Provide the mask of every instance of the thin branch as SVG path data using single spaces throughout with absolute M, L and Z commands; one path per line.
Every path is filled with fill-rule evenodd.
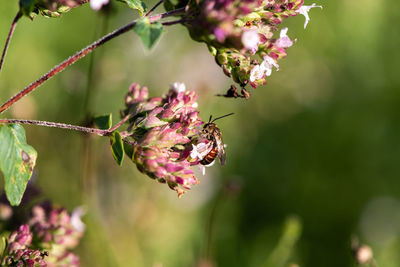
M 100 136 L 108 136 L 117 129 L 130 118 L 131 118 L 131 114 L 130 114 L 126 116 L 119 122 L 114 126 L 112 128 L 103 130 L 101 129 L 92 128 L 79 126 L 75 125 L 60 123 L 51 122 L 47 121 L 32 120 L 14 119 L 0 119 L 0 124 L 3 123 L 10 123 L 25 124 L 42 126 L 56 128 L 66 129 L 84 132 L 96 134 Z M 129 134 L 124 134 L 124 137 L 131 135 Z
M 20 12 L 18 12 L 13 21 L 10 28 L 6 41 L 2 54 L 0 61 L 0 71 L 1 71 L 8 48 L 10 42 L 13 34 L 15 30 L 17 23 L 22 16 L 22 13 Z
M 47 73 L 29 85 L 10 99 L 0 107 L 0 113 L 2 113 L 19 100 L 34 90 L 41 85 L 46 81 L 65 69 L 67 67 L 71 65 L 91 52 L 105 43 L 132 29 L 136 24 L 136 20 L 106 35 L 85 48 L 75 54 L 56 66 Z M 182 8 L 152 16 L 149 18 L 151 23 L 155 22 L 159 20 L 173 15 L 178 14 L 185 12 L 185 8 Z
M 167 26 L 169 26 L 182 23 L 188 21 L 187 19 L 178 19 L 180 20 L 167 21 L 162 23 L 162 25 Z
M 130 139 L 124 138 L 121 140 L 127 144 L 134 146 L 138 145 L 137 144 L 137 142 L 129 140 Z
M 133 114 L 129 114 L 127 115 L 119 122 L 113 127 L 107 130 L 110 132 L 110 133 L 116 130 L 117 129 L 124 123 L 133 116 L 131 115 Z
M 145 16 L 147 17 L 148 16 L 161 4 L 166 0 L 160 0 L 157 4 L 152 7 L 154 8 L 152 8 L 147 12 Z
M 100 136 L 106 136 L 110 134 L 109 130 L 105 130 L 72 125 L 68 124 L 51 122 L 45 121 L 32 120 L 10 119 L 0 119 L 0 123 L 10 123 L 25 124 L 42 126 L 56 128 L 66 129 L 96 134 Z
M 84 99 L 83 104 L 83 116 L 84 120 L 88 121 L 91 115 L 90 113 L 91 105 L 93 101 L 91 96 L 95 95 L 95 91 L 97 88 L 95 85 L 97 80 L 93 79 L 94 73 L 96 68 L 94 63 L 95 61 L 95 54 L 96 56 L 96 61 L 101 56 L 100 52 L 105 52 L 103 51 L 94 52 L 90 54 L 89 59 L 89 64 L 87 77 L 87 81 Z M 106 34 L 108 26 L 109 20 L 109 11 L 104 13 L 99 13 L 99 20 L 101 20 L 102 24 L 99 36 L 97 29 L 94 32 L 94 40 Z

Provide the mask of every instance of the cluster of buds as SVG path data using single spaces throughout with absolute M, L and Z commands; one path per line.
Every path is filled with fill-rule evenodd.
M 303 5 L 303 0 L 213 0 L 187 1 L 181 0 L 176 7 L 187 4 L 188 13 L 185 15 L 187 20 L 184 24 L 189 30 L 190 34 L 193 39 L 207 44 L 210 51 L 227 76 L 232 77 L 233 81 L 244 87 L 248 84 L 255 88 L 266 83 L 266 77 L 271 75 L 273 69 L 279 70 L 278 61 L 287 55 L 286 50 L 294 41 L 287 36 L 288 28 L 279 29 L 279 26 L 285 18 L 291 17 L 301 13 L 306 19 L 304 27 L 308 24 L 309 19 L 308 12 L 312 7 L 318 7 L 314 4 L 310 6 Z
M 8 245 L 5 252 L 5 255 L 3 255 L 3 260 L 2 265 L 9 266 L 21 267 L 25 266 L 32 267 L 42 267 L 47 266 L 45 259 L 45 256 L 47 256 L 47 252 L 43 252 L 29 248 L 32 243 L 32 234 L 28 225 L 24 224 L 19 227 L 19 229 L 11 233 L 8 239 Z
M 167 183 L 169 187 L 177 192 L 179 198 L 188 189 L 199 182 L 190 168 L 195 165 L 199 165 L 201 159 L 210 149 L 207 145 L 208 141 L 201 138 L 202 134 L 202 122 L 197 109 L 197 94 L 193 91 L 186 91 L 185 85 L 180 83 L 174 83 L 167 94 L 162 97 L 157 97 L 149 98 L 147 88 L 134 83 L 130 88 L 125 100 L 126 108 L 122 113 L 123 116 L 131 115 L 130 125 L 128 130 L 131 134 L 130 136 L 134 139 L 132 159 L 140 171 L 161 183 Z M 195 147 L 197 153 L 192 153 Z M 201 151 L 200 155 L 197 151 Z
M 32 18 L 36 14 L 40 14 L 47 17 L 57 17 L 61 16 L 61 14 L 66 12 L 73 8 L 81 6 L 83 4 L 88 2 L 90 0 L 44 0 L 28 1 L 20 0 L 20 7 L 23 14 L 28 16 Z
M 32 212 L 27 224 L 23 224 L 15 231 L 10 234 L 8 238 L 8 244 L 1 257 L 3 260 L 0 265 L 13 266 L 43 267 L 44 266 L 52 267 L 59 266 L 79 266 L 79 258 L 69 251 L 78 245 L 79 241 L 83 234 L 85 226 L 80 219 L 84 212 L 81 208 L 77 208 L 70 216 L 64 208 L 57 208 L 48 203 L 44 203 L 33 207 Z
M 78 245 L 79 241 L 83 234 L 85 226 L 81 221 L 80 218 L 83 214 L 82 210 L 79 208 L 70 215 L 65 209 L 53 207 L 52 205 L 46 203 L 46 204 L 35 206 L 32 210 L 32 216 L 28 223 L 33 233 L 33 242 L 39 247 L 45 249 L 49 252 L 49 256 L 46 260 L 48 266 L 79 266 L 79 258 L 69 251 Z

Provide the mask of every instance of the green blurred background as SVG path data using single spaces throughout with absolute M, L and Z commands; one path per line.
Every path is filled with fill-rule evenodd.
M 318 2 L 325 8 L 310 10 L 311 21 L 306 30 L 303 29 L 304 16 L 297 16 L 285 22 L 291 38 L 297 38 L 297 43 L 287 51 L 289 56 L 280 62 L 280 72 L 274 72 L 266 86 L 253 91 L 250 100 L 217 98 L 215 94 L 225 92 L 231 82 L 216 65 L 204 45 L 192 42 L 182 26 L 169 27 L 156 47 L 150 52 L 145 50 L 133 32 L 121 36 L 96 51 L 93 60 L 93 80 L 88 84 L 89 57 L 84 58 L 19 102 L 2 117 L 44 120 L 80 124 L 90 115 L 113 113 L 116 122 L 129 84 L 135 82 L 149 86 L 151 96 L 161 95 L 173 81 L 181 81 L 200 94 L 199 103 L 203 119 L 235 111 L 235 116 L 219 121 L 227 148 L 227 166 L 214 165 L 202 179 L 201 183 L 179 200 L 174 192 L 139 173 L 131 162 L 125 161 L 121 168 L 113 161 L 107 139 L 87 136 L 64 130 L 26 126 L 28 141 L 39 153 L 34 179 L 47 197 L 71 210 L 77 205 L 86 205 L 88 212 L 84 219 L 88 229 L 78 250 L 83 266 L 256 266 L 281 267 L 295 263 L 301 266 L 356 266 L 351 250 L 352 236 L 357 236 L 361 242 L 371 246 L 380 267 L 400 266 L 400 58 L 399 3 L 395 0 L 368 0 L 360 1 L 336 0 Z M 24 17 L 18 25 L 0 76 L 0 98 L 4 101 L 64 59 L 89 44 L 104 31 L 108 32 L 134 19 L 138 14 L 115 2 L 114 12 L 107 16 L 94 12 L 87 6 L 75 9 L 58 19 L 35 18 L 32 22 Z M 17 1 L 0 0 L 0 46 L 4 43 L 9 26 L 18 8 Z M 89 87 L 92 95 L 86 106 L 85 99 Z

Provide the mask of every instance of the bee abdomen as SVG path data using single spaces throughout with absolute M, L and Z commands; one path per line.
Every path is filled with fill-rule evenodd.
M 208 165 L 212 163 L 215 159 L 217 155 L 217 148 L 215 147 L 213 147 L 211 151 L 200 161 L 200 164 L 204 165 Z

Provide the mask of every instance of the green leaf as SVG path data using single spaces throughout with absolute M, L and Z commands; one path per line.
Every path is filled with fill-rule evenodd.
M 20 0 L 19 2 L 20 8 L 20 12 L 24 15 L 30 17 L 28 18 L 32 18 L 32 12 L 34 11 L 37 0 Z
M 98 116 L 94 118 L 94 121 L 98 128 L 104 130 L 110 129 L 112 125 L 112 114 L 108 114 L 106 115 Z
M 111 148 L 113 156 L 116 162 L 121 166 L 124 158 L 124 147 L 122 139 L 120 134 L 118 131 L 114 131 L 110 137 Z
M 134 152 L 133 147 L 131 144 L 123 143 L 124 147 L 125 154 L 133 161 L 134 156 Z
M 32 175 L 32 172 L 36 162 L 37 153 L 33 147 L 29 146 L 26 142 L 26 138 L 24 128 L 17 124 L 12 124 L 8 125 L 0 125 L 0 169 L 3 174 L 5 182 L 5 187 L 6 195 L 11 205 L 16 206 L 20 203 L 28 182 Z
M 0 252 L 1 252 L 0 256 L 3 257 L 5 255 L 7 247 L 8 247 L 8 238 L 10 234 L 10 232 L 9 231 L 5 231 L 0 234 L 1 241 L 0 242 Z
M 138 20 L 134 28 L 134 30 L 139 36 L 147 49 L 151 49 L 154 45 L 161 35 L 163 31 L 163 27 L 161 23 L 160 22 L 150 23 L 150 20 L 146 17 Z
M 164 7 L 167 12 L 171 11 L 175 9 L 175 5 L 169 0 L 165 0 L 164 3 Z
M 138 11 L 141 17 L 142 16 L 143 16 L 146 11 L 146 7 L 145 3 L 139 0 L 118 0 L 118 1 L 126 3 L 129 7 L 133 9 Z

